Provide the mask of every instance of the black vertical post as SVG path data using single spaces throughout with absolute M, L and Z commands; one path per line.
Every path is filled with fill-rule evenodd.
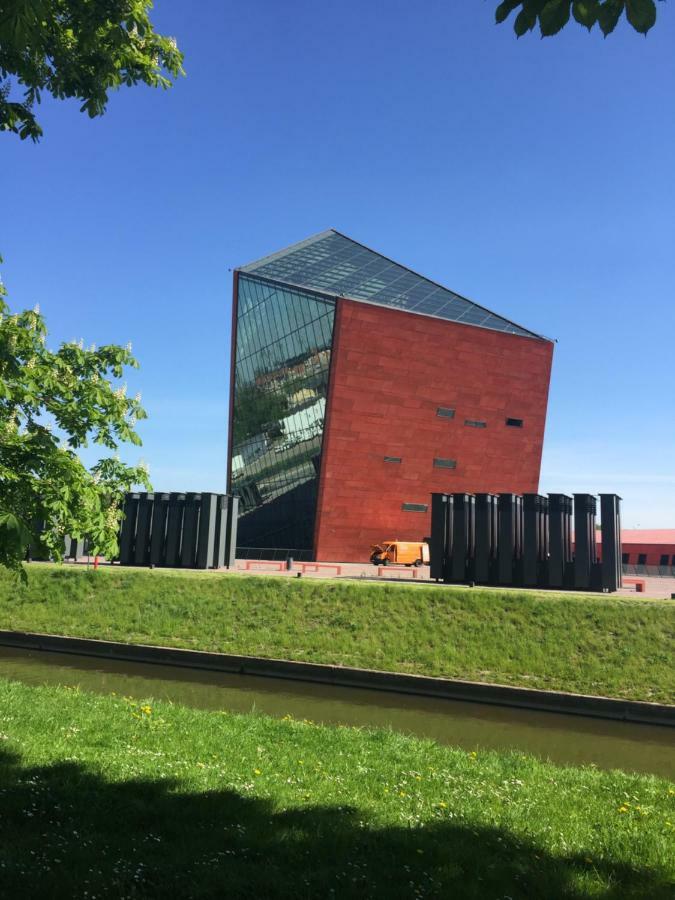
M 431 512 L 430 559 L 430 578 L 437 580 L 445 580 L 449 535 L 448 530 L 451 526 L 448 514 L 448 501 L 452 499 L 448 495 L 441 493 L 432 493 Z
M 180 563 L 180 550 L 182 531 L 182 523 L 185 500 L 185 495 L 180 493 L 171 493 L 169 501 L 166 541 L 165 562 L 166 567 L 177 567 Z
M 42 540 L 45 524 L 43 520 L 35 519 L 32 524 L 33 534 L 38 538 L 29 545 L 26 556 L 26 562 L 37 560 L 47 560 L 49 556 L 45 553 L 45 549 Z
M 527 586 L 534 586 L 542 584 L 544 573 L 544 563 L 548 559 L 549 545 L 548 502 L 546 498 L 537 494 L 523 494 L 523 584 Z
M 156 493 L 154 495 L 152 519 L 149 564 L 156 566 L 163 566 L 165 563 L 165 551 L 167 523 L 170 495 L 167 493 Z
M 523 564 L 522 577 L 524 586 L 536 586 L 539 554 L 538 509 L 537 503 L 538 495 L 534 494 L 523 494 Z
M 213 567 L 217 569 L 224 567 L 225 563 L 225 550 L 227 534 L 228 495 L 217 495 L 216 508 L 216 518 Z
M 201 503 L 201 494 L 187 493 L 185 498 L 183 518 L 183 526 L 180 556 L 180 565 L 184 568 L 194 568 L 196 560 L 196 548 L 198 531 L 199 511 Z
M 227 508 L 226 537 L 224 551 L 224 558 L 225 564 L 228 569 L 233 569 L 235 566 L 239 510 L 239 500 L 238 496 L 234 496 L 226 495 Z
M 497 540 L 497 496 L 487 493 L 480 493 L 475 495 L 475 538 L 474 577 L 477 583 L 490 583 L 492 579 L 494 562 L 496 556 Z
M 522 496 L 515 494 L 513 507 L 514 513 L 514 583 L 521 586 L 523 582 L 523 552 L 524 530 L 523 501 Z
M 620 508 L 621 498 L 614 494 L 600 494 L 601 527 L 602 535 L 602 589 L 615 592 L 622 585 L 622 562 Z
M 453 544 L 451 560 L 451 580 L 455 582 L 466 582 L 468 572 L 473 559 L 475 531 L 474 526 L 474 506 L 475 498 L 470 494 L 454 493 L 453 498 Z
M 572 561 L 572 539 L 571 535 L 572 507 L 572 498 L 564 494 L 549 494 L 549 539 L 550 553 L 548 563 L 548 587 L 563 587 L 565 583 L 565 577 L 566 569 Z
M 540 495 L 539 500 L 539 519 L 540 549 L 538 570 L 538 583 L 541 585 L 547 585 L 547 565 L 550 553 L 550 531 L 548 498 Z
M 76 562 L 80 557 L 84 555 L 85 540 L 81 539 L 72 538 L 70 543 L 69 558 L 71 558 Z
M 139 496 L 137 516 L 136 533 L 134 555 L 134 565 L 147 565 L 150 557 L 150 540 L 154 495 L 151 493 L 141 493 Z
M 589 589 L 591 585 L 591 573 L 596 561 L 596 545 L 595 522 L 597 507 L 596 499 L 593 495 L 585 494 L 574 494 L 574 522 L 575 540 L 574 563 L 574 587 L 578 589 Z
M 137 514 L 140 495 L 137 493 L 127 493 L 125 497 L 119 544 L 119 557 L 121 565 L 132 565 L 134 560 L 134 552 Z
M 520 562 L 522 547 L 522 500 L 518 495 L 509 493 L 499 494 L 498 511 L 499 542 L 498 547 L 498 583 L 506 585 L 513 584 L 516 578 L 516 563 Z
M 217 495 L 213 493 L 202 493 L 196 559 L 196 568 L 203 569 L 213 568 L 214 563 L 217 501 Z

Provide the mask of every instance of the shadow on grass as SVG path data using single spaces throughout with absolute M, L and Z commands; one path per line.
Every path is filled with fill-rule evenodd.
M 76 762 L 37 768 L 22 767 L 17 757 L 0 752 L 0 895 L 9 898 L 215 898 L 412 898 L 416 897 L 489 898 L 599 898 L 611 900 L 672 898 L 671 889 L 656 873 L 578 856 L 556 858 L 498 829 L 475 829 L 441 821 L 419 830 L 402 827 L 365 828 L 356 809 L 312 806 L 278 812 L 265 800 L 247 797 L 230 790 L 192 794 L 180 793 L 169 780 L 110 783 Z

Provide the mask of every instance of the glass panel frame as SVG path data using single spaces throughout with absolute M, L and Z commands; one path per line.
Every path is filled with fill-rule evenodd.
M 328 294 L 406 310 L 483 328 L 540 339 L 540 336 L 512 322 L 333 230 L 329 230 L 241 268 L 241 272 Z

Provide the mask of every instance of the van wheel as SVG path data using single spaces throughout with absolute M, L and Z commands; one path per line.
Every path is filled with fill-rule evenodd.
M 424 564 L 423 563 L 421 559 L 416 559 L 414 563 L 414 566 L 416 567 L 420 567 Z

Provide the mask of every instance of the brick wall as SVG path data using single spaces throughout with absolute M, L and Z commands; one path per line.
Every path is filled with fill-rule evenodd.
M 675 543 L 665 543 L 661 544 L 649 543 L 640 544 L 632 543 L 622 543 L 622 556 L 627 554 L 628 558 L 625 564 L 634 565 L 640 565 L 659 566 L 664 565 L 670 567 L 675 567 Z M 597 544 L 598 558 L 601 558 L 601 543 Z M 644 560 L 640 561 L 641 556 L 647 557 Z M 663 557 L 666 557 L 666 561 L 662 562 Z
M 386 539 L 417 540 L 429 534 L 430 513 L 401 511 L 403 502 L 429 504 L 431 491 L 533 492 L 537 490 L 553 347 L 551 342 L 511 335 L 347 300 L 338 301 L 315 534 L 315 558 L 323 560 L 368 560 L 370 544 Z M 457 460 L 456 469 L 433 468 L 434 457 Z M 440 406 L 455 409 L 454 418 L 441 418 L 435 413 Z M 523 428 L 506 426 L 506 416 L 523 420 Z M 464 425 L 465 419 L 486 421 L 485 428 Z M 401 464 L 384 462 L 384 456 L 402 457 Z

